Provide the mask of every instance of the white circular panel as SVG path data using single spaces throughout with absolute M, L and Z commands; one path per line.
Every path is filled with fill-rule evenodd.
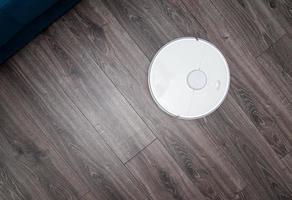
M 155 101 L 162 110 L 173 116 L 185 119 L 193 119 L 205 116 L 217 109 L 223 101 L 228 91 L 229 87 L 230 77 L 228 65 L 222 53 L 213 45 L 205 40 L 193 38 L 180 38 L 170 42 L 161 48 L 152 60 L 149 71 L 148 78 L 150 90 Z
M 187 83 L 190 88 L 195 90 L 199 90 L 205 87 L 205 86 L 207 82 L 207 77 L 205 73 L 203 71 L 199 70 L 194 70 L 190 72 L 187 76 Z

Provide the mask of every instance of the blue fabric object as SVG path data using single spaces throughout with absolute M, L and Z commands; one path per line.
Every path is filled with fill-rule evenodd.
M 32 39 L 40 32 L 44 29 L 51 23 L 78 2 L 78 0 L 0 0 L 0 63 L 2 63 L 16 51 L 22 47 Z

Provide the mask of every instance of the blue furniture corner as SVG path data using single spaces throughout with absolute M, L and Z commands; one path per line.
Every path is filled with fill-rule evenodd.
M 18 50 L 27 44 L 31 40 L 40 32 L 62 15 L 69 9 L 79 1 L 77 0 L 14 0 L 0 0 L 0 64 L 2 63 L 15 53 Z

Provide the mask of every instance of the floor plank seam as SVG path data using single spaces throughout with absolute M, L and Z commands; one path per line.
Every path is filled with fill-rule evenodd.
M 272 47 L 273 49 L 273 46 L 277 44 L 281 39 L 288 35 L 287 31 L 285 34 L 284 34 L 274 42 L 266 49 L 258 55 L 254 56 L 254 57 L 256 60 L 271 49 Z
M 137 179 L 127 167 L 125 164 L 118 156 L 105 140 L 95 127 L 88 119 L 84 114 L 79 108 L 68 95 L 64 90 L 61 86 L 61 88 L 64 92 L 67 97 L 69 98 L 72 103 L 79 111 L 85 118 L 94 129 L 101 137 L 103 141 L 104 141 L 106 145 L 113 154 L 120 162 L 125 168 L 125 170 L 127 170 L 134 180 L 136 180 L 141 186 L 139 187 L 141 191 L 143 189 L 144 191 L 144 188 L 141 188 L 142 186 L 145 187 L 143 183 Z M 147 145 L 136 154 L 136 155 L 153 143 L 157 138 L 155 137 L 153 141 Z M 78 172 L 73 169 L 74 170 L 80 178 L 80 174 L 79 176 Z M 150 200 L 152 199 L 147 196 L 146 196 L 148 200 Z M 89 189 L 90 187 L 90 186 L 86 183 L 88 186 Z M 86 193 L 83 197 L 87 194 L 89 193 Z M 109 79 L 110 81 L 112 80 L 110 79 Z M 103 70 L 102 72 L 104 73 Z M 151 129 L 150 131 L 152 132 Z M 82 200 L 81 198 L 80 200 Z
M 109 149 L 113 154 L 120 162 L 122 165 L 123 163 L 122 161 L 114 151 L 107 142 L 102 136 L 99 132 L 95 127 L 89 120 L 76 104 L 74 102 L 67 93 L 61 85 L 57 82 L 57 83 L 59 86 L 59 87 L 70 101 L 71 101 L 71 104 L 76 108 L 73 110 L 77 109 L 86 120 L 93 128 L 97 134 L 99 134 L 101 138 Z M 82 180 L 83 180 L 79 174 L 74 168 L 73 170 L 81 179 Z M 68 162 L 62 155 L 62 157 L 66 162 L 70 167 L 70 163 L 68 163 Z M 88 188 L 90 188 L 88 184 L 86 183 L 88 186 Z
M 143 122 L 145 125 L 150 131 L 155 138 L 156 140 L 157 138 L 156 134 L 154 134 L 154 132 L 150 127 L 136 110 L 133 105 L 132 105 L 128 99 L 123 93 L 116 85 L 114 82 L 107 74 L 104 70 L 104 69 L 101 68 L 95 60 L 94 61 L 94 62 L 99 68 L 102 72 L 108 79 L 113 85 L 120 94 L 124 99 L 126 102 L 130 107 Z M 148 60 L 148 61 L 150 60 L 146 57 Z M 132 37 L 131 40 L 133 40 Z M 146 56 L 144 53 L 143 54 Z M 151 143 L 154 141 L 150 142 Z
M 280 158 L 282 162 L 285 162 L 283 161 L 287 159 L 287 157 L 292 156 L 292 151 L 289 151 L 286 155 Z M 287 167 L 285 167 L 285 169 L 290 169 Z M 291 165 L 291 167 L 292 167 L 292 166 Z
M 102 0 L 102 3 L 112 15 L 113 17 L 125 32 L 127 35 L 135 45 L 143 54 L 147 59 L 149 62 L 149 63 L 151 62 L 151 58 L 149 58 L 145 52 L 138 44 L 130 34 L 127 30 L 126 28 L 118 19 L 111 11 L 109 7 L 104 3 L 104 0 Z
M 50 32 L 48 38 L 43 37 L 9 62 L 9 72 L 0 70 L 1 97 L 4 107 L 1 111 L 0 121 L 5 135 L 0 135 L 0 148 L 3 154 L 4 167 L 0 168 L 0 183 L 3 178 L 4 188 L 0 188 L 0 199 L 41 199 L 47 200 L 62 198 L 80 200 L 107 199 L 151 200 L 156 199 L 202 199 L 259 200 L 292 199 L 292 151 L 290 141 L 291 118 L 289 94 L 290 77 L 290 53 L 291 41 L 289 28 L 283 27 L 277 13 L 267 10 L 272 5 L 266 5 L 260 2 L 217 0 L 148 0 L 142 2 L 133 0 L 88 0 L 73 9 L 73 13 L 65 17 L 66 22 L 54 27 Z M 191 122 L 181 121 L 169 116 L 159 109 L 150 94 L 147 80 L 150 63 L 157 50 L 167 41 L 188 34 L 195 38 L 198 34 L 222 48 L 230 60 L 234 74 L 233 87 L 221 108 L 209 118 Z M 113 129 L 116 120 L 122 123 Z M 111 90 L 104 97 L 103 91 Z M 70 38 L 75 40 L 71 47 Z M 283 0 L 277 7 L 289 0 Z M 254 84 L 264 85 L 253 88 Z M 114 107 L 106 101 L 114 102 Z M 10 162 L 5 163 L 6 155 Z M 197 27 L 195 20 L 202 26 Z M 199 34 L 201 29 L 207 32 Z M 71 24 L 76 18 L 78 22 Z
M 126 167 L 127 163 L 128 163 L 138 155 L 146 149 L 153 143 L 157 140 L 159 139 L 155 138 L 154 140 L 150 142 L 150 143 L 140 150 L 133 156 L 125 162 L 123 163 Z
M 148 57 L 144 50 L 139 45 L 133 37 L 127 30 L 125 26 L 113 15 L 113 16 L 117 22 L 121 27 L 127 34 L 127 35 L 135 45 L 144 55 L 147 59 L 149 63 L 149 65 L 152 59 L 151 57 Z M 139 153 L 141 152 L 149 146 L 156 140 L 157 140 L 161 143 L 163 147 L 175 162 L 178 165 L 179 169 L 183 171 L 183 172 L 190 181 L 193 182 L 182 167 L 177 162 L 175 158 L 168 149 L 169 148 L 166 148 L 164 144 L 154 132 L 151 128 L 149 128 L 154 135 L 157 138 L 152 141 L 152 142 L 139 152 Z M 128 100 L 123 94 L 117 87 L 114 83 L 113 83 L 116 88 L 120 92 L 122 96 L 124 96 L 126 100 L 136 113 L 140 116 L 136 111 L 136 110 Z M 185 3 L 182 0 L 182 4 L 186 7 L 187 12 L 189 12 L 191 17 L 192 16 L 195 20 L 196 18 L 189 10 Z M 137 156 L 135 155 L 125 163 L 126 168 L 128 163 Z M 148 128 L 148 123 L 145 122 L 142 117 L 141 118 L 147 126 Z M 106 5 L 103 3 L 108 10 L 110 10 L 107 5 Z M 205 30 L 206 30 L 204 26 L 201 27 Z M 109 80 L 111 80 L 113 82 L 112 79 L 110 77 Z M 109 76 L 104 72 L 106 74 L 107 78 Z M 132 175 L 133 175 L 131 171 L 129 170 Z M 245 186 L 242 190 L 244 190 Z M 216 7 L 215 9 L 217 9 Z M 103 69 L 102 70 L 103 72 Z
M 130 107 L 143 122 L 145 125 L 150 131 L 155 138 L 155 139 L 148 144 L 143 149 L 151 144 L 157 137 L 153 130 L 150 127 L 136 110 L 133 105 L 132 105 L 128 99 L 123 93 L 116 85 L 114 81 L 109 77 L 102 67 L 101 68 L 94 58 L 93 61 L 98 67 L 102 72 L 108 79 L 120 94 L 124 99 L 126 102 Z M 122 25 L 116 18 L 117 17 L 113 16 L 117 22 L 122 28 L 126 33 L 127 35 L 135 45 L 143 54 L 149 63 L 150 65 L 150 61 L 149 59 L 146 55 L 138 45 L 134 39 L 133 39 Z M 138 154 L 141 150 L 137 152 Z M 124 162 L 127 163 L 127 162 L 128 161 Z M 83 112 L 82 114 L 84 115 Z M 86 119 L 89 121 L 87 118 Z M 105 4 L 104 6 L 106 6 Z M 122 163 L 124 163 L 123 161 Z
M 80 195 L 82 196 L 77 199 L 82 200 L 87 194 L 91 193 L 91 190 L 87 190 L 89 191 L 87 192 L 82 195 Z

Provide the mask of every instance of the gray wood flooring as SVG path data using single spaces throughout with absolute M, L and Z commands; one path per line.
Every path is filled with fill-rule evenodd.
M 103 0 L 83 0 L 0 67 L 0 200 L 96 200 L 272 200 L 292 200 L 292 1 L 288 0 Z M 153 101 L 148 90 L 147 79 L 148 67 L 157 50 L 168 41 L 183 36 L 199 37 L 214 43 L 226 56 L 231 72 L 231 84 L 228 96 L 220 108 L 212 114 L 202 119 L 187 121 L 175 119 L 162 112 Z

